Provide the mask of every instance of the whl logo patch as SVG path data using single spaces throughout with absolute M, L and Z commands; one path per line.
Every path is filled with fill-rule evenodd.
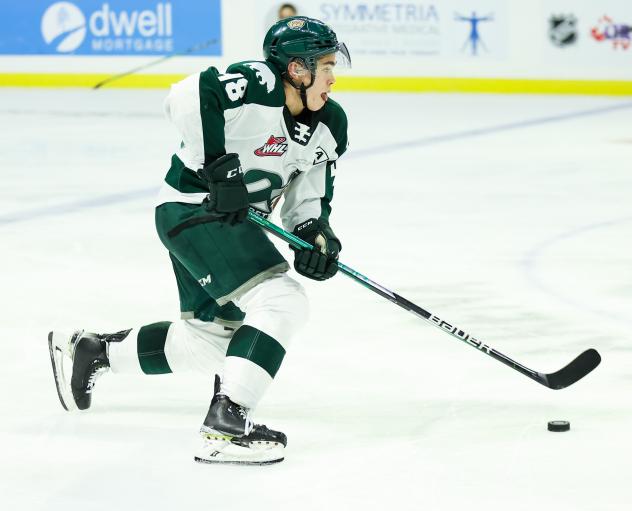
M 261 147 L 255 150 L 254 154 L 261 157 L 270 156 L 281 156 L 287 151 L 288 145 L 285 137 L 276 137 L 271 135 L 266 143 Z

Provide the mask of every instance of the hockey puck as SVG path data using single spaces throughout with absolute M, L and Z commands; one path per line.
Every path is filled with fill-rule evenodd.
M 569 431 L 570 429 L 570 423 L 567 421 L 559 420 L 555 420 L 553 421 L 549 421 L 547 427 L 548 431 L 558 432 L 562 432 Z

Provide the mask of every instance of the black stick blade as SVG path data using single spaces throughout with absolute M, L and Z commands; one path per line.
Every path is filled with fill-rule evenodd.
M 588 349 L 563 368 L 556 372 L 542 375 L 545 380 L 545 385 L 552 389 L 563 389 L 573 384 L 588 374 L 598 366 L 601 361 L 601 357 L 595 349 Z

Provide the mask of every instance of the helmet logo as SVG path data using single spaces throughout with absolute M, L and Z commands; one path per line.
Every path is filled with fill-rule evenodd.
M 305 25 L 305 20 L 299 19 L 295 19 L 288 22 L 287 25 L 290 29 L 294 30 L 298 30 L 302 29 Z

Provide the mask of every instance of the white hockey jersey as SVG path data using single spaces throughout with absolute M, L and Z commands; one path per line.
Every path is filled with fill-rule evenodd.
M 165 103 L 166 114 L 179 130 L 182 140 L 179 150 L 172 156 L 172 164 L 163 184 L 159 197 L 159 205 L 166 202 L 201 203 L 208 193 L 207 184 L 197 177 L 196 171 L 225 153 L 238 153 L 241 162 L 251 206 L 265 214 L 270 213 L 283 193 L 285 198 L 281 211 L 281 217 L 285 228 L 291 231 L 296 225 L 310 218 L 318 218 L 328 223 L 330 212 L 336 161 L 347 149 L 347 118 L 339 104 L 329 99 L 321 110 L 314 112 L 306 110 L 294 119 L 286 107 L 282 78 L 275 69 L 264 62 L 253 61 L 234 64 L 222 75 L 215 67 L 191 76 L 173 85 Z

